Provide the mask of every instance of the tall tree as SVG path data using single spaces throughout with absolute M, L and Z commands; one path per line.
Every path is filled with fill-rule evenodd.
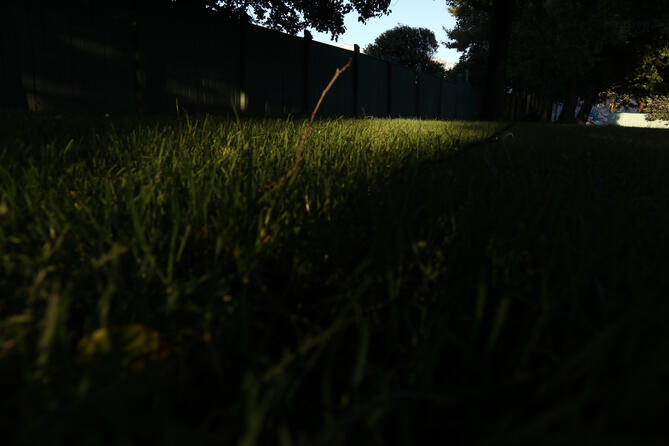
M 505 87 L 532 92 L 533 96 L 542 98 L 543 116 L 548 117 L 544 107 L 558 100 L 564 103 L 562 120 L 573 121 L 578 97 L 587 103 L 582 108 L 587 114 L 588 104 L 599 91 L 606 90 L 615 85 L 652 85 L 647 82 L 639 82 L 639 70 L 651 72 L 652 66 L 659 67 L 654 80 L 661 79 L 662 65 L 648 64 L 648 55 L 667 47 L 669 35 L 669 10 L 659 2 L 640 2 L 632 0 L 515 0 L 512 19 L 505 22 L 512 25 L 503 88 L 497 82 L 492 91 L 497 95 Z M 493 37 L 494 0 L 445 0 L 456 17 L 456 28 L 447 31 L 450 40 L 447 45 L 465 52 L 460 62 L 483 74 L 483 79 L 499 79 L 499 69 L 489 65 L 495 44 L 505 40 Z M 494 102 L 496 97 L 486 94 L 486 100 Z
M 345 32 L 344 15 L 355 11 L 358 15 L 358 20 L 363 23 L 370 18 L 382 16 L 391 12 L 390 7 L 391 0 L 164 0 L 204 7 L 218 11 L 227 15 L 261 24 L 269 28 L 284 31 L 291 34 L 296 34 L 310 28 L 323 32 L 329 33 L 335 38 Z
M 445 67 L 432 59 L 438 48 L 438 44 L 435 35 L 431 30 L 424 28 L 415 28 L 404 25 L 400 25 L 384 32 L 375 39 L 374 43 L 368 45 L 364 50 L 366 54 L 383 59 L 388 60 L 413 69 L 420 67 L 423 71 L 442 76 L 445 74 Z
M 481 118 L 490 120 L 502 118 L 503 110 L 504 91 L 506 76 L 506 68 L 514 14 L 515 0 L 493 0 L 490 24 L 488 58 L 483 99 L 481 105 Z
M 490 23 L 490 14 L 491 2 L 484 0 L 477 2 L 472 2 L 468 0 L 446 0 L 449 12 L 454 16 L 456 23 L 455 27 L 450 29 L 444 28 L 449 40 L 443 43 L 446 47 L 455 49 L 462 54 L 458 63 L 450 73 L 454 75 L 460 75 L 466 70 L 470 72 L 470 80 L 473 85 L 480 87 L 484 84 L 485 72 L 487 64 Z
M 484 119 L 500 119 L 503 111 L 503 98 L 506 75 L 506 70 L 509 48 L 511 40 L 516 0 L 445 0 L 449 10 L 456 19 L 456 27 L 452 29 L 445 29 L 450 40 L 444 43 L 450 48 L 454 48 L 463 53 L 459 65 L 455 71 L 472 70 L 472 82 L 483 88 L 484 93 L 482 99 L 480 117 Z

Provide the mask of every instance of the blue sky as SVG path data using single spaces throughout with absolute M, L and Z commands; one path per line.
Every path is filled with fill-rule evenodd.
M 453 62 L 457 62 L 460 54 L 455 50 L 446 48 L 441 42 L 447 39 L 446 34 L 442 27 L 453 28 L 455 21 L 448 11 L 444 0 L 392 0 L 390 8 L 393 12 L 380 18 L 372 18 L 364 25 L 357 21 L 357 13 L 353 12 L 345 17 L 346 33 L 339 37 L 337 42 L 331 40 L 328 34 L 311 31 L 315 41 L 336 45 L 344 43 L 349 44 L 357 44 L 362 48 L 373 42 L 376 37 L 385 31 L 394 27 L 398 24 L 428 28 L 434 32 L 440 47 L 435 56 Z

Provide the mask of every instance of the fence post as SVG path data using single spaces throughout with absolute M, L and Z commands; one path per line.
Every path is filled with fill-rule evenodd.
M 387 64 L 387 117 L 392 117 L 392 107 L 391 103 L 392 99 L 392 64 L 388 59 Z
M 443 119 L 443 85 L 444 81 L 443 78 L 440 78 L 439 85 L 439 90 L 438 115 L 438 119 Z
M 462 74 L 458 74 L 457 76 L 455 92 L 454 111 L 454 115 L 456 120 L 462 118 L 461 107 L 461 103 L 460 99 L 462 95 L 463 89 L 463 79 Z
M 243 113 L 246 109 L 248 100 L 245 89 L 246 87 L 246 83 L 247 45 L 247 29 L 248 25 L 244 20 L 240 21 L 240 50 L 239 73 L 239 111 Z
M 0 66 L 5 67 L 0 69 L 0 76 L 2 76 L 0 87 L 0 106 L 6 105 L 28 110 L 27 100 L 21 76 L 22 72 L 22 68 L 20 56 L 19 32 L 16 28 L 19 26 L 16 22 L 16 5 L 12 4 L 11 7 L 14 11 L 10 11 L 10 5 L 4 3 L 0 8 L 0 36 L 4 33 L 4 37 L 0 37 L 0 51 Z
M 422 70 L 420 64 L 416 67 L 415 76 L 415 118 L 421 118 L 420 108 L 421 104 L 420 103 L 420 82 Z
M 311 69 L 310 65 L 311 53 L 312 34 L 307 30 L 304 31 L 303 46 L 303 69 L 304 109 L 304 113 L 308 116 L 311 108 L 310 101 L 310 83 Z
M 131 36 L 133 47 L 133 58 L 135 75 L 134 80 L 135 105 L 137 113 L 141 115 L 145 112 L 145 92 L 146 94 L 145 75 L 143 71 L 142 62 L 143 56 L 139 36 L 140 33 L 139 28 L 144 25 L 143 21 L 145 17 L 142 10 L 137 2 L 133 0 L 132 4 L 134 12 L 134 22 L 131 18 Z M 72 37 L 71 30 L 68 30 L 70 40 Z M 72 23 L 69 19 L 67 23 Z
M 359 68 L 358 64 L 360 51 L 360 47 L 356 44 L 354 44 L 353 67 L 353 94 L 354 98 L 353 105 L 353 116 L 356 117 L 358 116 L 359 100 Z

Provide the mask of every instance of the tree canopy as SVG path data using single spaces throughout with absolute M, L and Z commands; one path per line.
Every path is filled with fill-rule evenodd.
M 547 105 L 558 99 L 566 103 L 564 115 L 569 119 L 575 108 L 577 96 L 590 101 L 598 93 L 611 88 L 634 89 L 640 94 L 656 94 L 667 87 L 667 51 L 669 47 L 669 11 L 659 2 L 641 2 L 630 0 L 446 0 L 447 5 L 456 18 L 456 26 L 446 32 L 450 40 L 446 45 L 463 52 L 459 69 L 470 68 L 473 82 L 489 85 L 491 50 L 496 39 L 492 39 L 494 8 L 503 3 L 510 13 L 505 69 L 500 75 L 504 82 L 496 87 L 497 92 L 504 88 L 523 89 L 545 97 Z
M 445 72 L 445 67 L 432 59 L 439 46 L 433 32 L 425 28 L 415 28 L 404 25 L 399 25 L 384 32 L 375 39 L 374 43 L 368 45 L 364 50 L 366 54 L 397 63 L 404 66 L 415 69 L 420 66 L 421 70 L 430 73 L 443 76 Z
M 330 33 L 334 39 L 345 32 L 344 17 L 347 13 L 356 12 L 360 22 L 365 23 L 368 19 L 390 13 L 390 6 L 391 0 L 168 0 L 208 8 L 230 16 L 251 21 L 273 29 L 280 30 L 294 35 L 309 28 L 322 32 Z

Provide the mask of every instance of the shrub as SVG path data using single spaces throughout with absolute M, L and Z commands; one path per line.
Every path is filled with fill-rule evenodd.
M 652 121 L 655 120 L 669 120 L 669 96 L 658 96 L 646 99 L 646 105 L 643 112 L 647 114 L 647 119 Z
M 621 111 L 625 109 L 637 107 L 638 101 L 636 97 L 630 93 L 613 90 L 608 90 L 599 94 L 598 101 L 606 104 L 611 113 Z

